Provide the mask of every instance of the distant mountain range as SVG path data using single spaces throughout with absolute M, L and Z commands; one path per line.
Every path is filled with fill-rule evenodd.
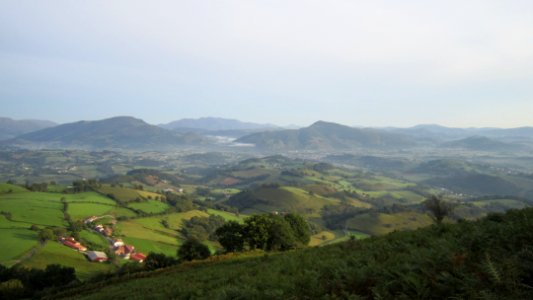
M 270 129 L 279 128 L 278 126 L 270 124 L 262 124 L 246 122 L 238 121 L 240 120 L 209 117 L 203 117 L 205 118 L 191 119 L 183 119 L 175 121 L 165 124 L 160 124 L 159 126 L 166 129 L 176 130 L 177 129 L 198 129 L 208 131 L 224 131 L 247 130 L 253 130 Z
M 7 140 L 26 133 L 50 127 L 56 126 L 57 124 L 53 122 L 44 120 L 16 120 L 9 118 L 0 117 L 0 140 Z
M 390 150 L 407 149 L 417 147 L 431 147 L 480 151 L 521 151 L 533 148 L 533 128 L 529 127 L 509 129 L 487 128 L 450 128 L 437 125 L 421 125 L 409 128 L 357 128 L 329 122 L 319 121 L 307 127 L 298 129 L 285 129 L 272 125 L 241 122 L 236 120 L 217 118 L 185 119 L 158 126 L 152 125 L 132 117 L 116 117 L 108 119 L 95 121 L 82 121 L 54 126 L 56 123 L 45 121 L 16 121 L 0 117 L 0 133 L 5 140 L 0 144 L 4 145 L 31 148 L 68 148 L 101 149 L 159 150 L 201 146 L 210 148 L 252 145 L 257 149 L 274 152 L 295 150 L 340 152 L 361 149 L 373 149 Z
M 420 138 L 425 138 L 446 140 L 450 140 L 466 138 L 474 136 L 482 136 L 492 138 L 504 138 L 510 140 L 519 140 L 524 139 L 533 140 L 533 127 L 523 127 L 506 129 L 500 128 L 453 128 L 430 124 L 420 125 L 408 128 L 386 128 L 385 130 L 392 132 L 405 134 Z
M 489 138 L 482 136 L 472 136 L 467 138 L 452 141 L 448 142 L 442 144 L 443 147 L 454 148 L 460 148 L 472 150 L 485 151 L 503 151 L 524 150 L 525 148 L 523 145 L 513 144 L 499 141 Z
M 395 147 L 409 147 L 415 145 L 415 141 L 411 138 L 405 135 L 388 132 L 383 130 L 368 128 L 355 128 L 334 123 L 319 121 L 305 128 L 293 130 L 284 130 L 251 134 L 237 140 L 236 142 L 246 144 L 255 144 L 257 148 L 268 150 L 346 150 L 363 147 L 372 148 Z
M 131 117 L 115 117 L 113 118 L 96 121 L 82 121 L 60 125 L 25 134 L 9 141 L 10 144 L 28 147 L 74 148 L 93 149 L 120 149 L 143 150 L 155 150 L 164 149 L 193 144 L 202 144 L 206 142 L 203 137 L 193 134 L 183 134 L 175 133 L 153 125 L 148 124 L 142 120 Z

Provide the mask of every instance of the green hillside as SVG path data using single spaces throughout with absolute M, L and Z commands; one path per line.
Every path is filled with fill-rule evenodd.
M 49 295 L 49 299 L 124 299 L 148 294 L 151 299 L 372 299 L 532 299 L 533 295 L 531 287 L 533 270 L 533 208 L 518 211 L 511 211 L 503 215 L 492 215 L 480 221 L 434 226 L 414 231 L 395 232 L 382 237 L 363 240 L 355 240 L 324 247 L 278 254 L 253 253 L 243 256 L 216 257 L 205 263 L 193 262 L 158 271 L 141 273 L 84 285 Z
M 255 189 L 242 192 L 231 197 L 227 202 L 228 205 L 234 206 L 244 213 L 284 212 L 296 212 L 307 215 L 318 215 L 322 207 L 329 204 L 337 204 L 339 200 L 326 198 L 295 187 L 291 187 L 274 185 L 264 185 Z

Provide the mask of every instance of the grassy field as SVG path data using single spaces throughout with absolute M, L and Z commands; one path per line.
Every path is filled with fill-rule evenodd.
M 4 183 L 0 183 L 0 194 L 9 193 L 27 192 L 28 190 L 24 188 L 17 185 L 15 185 Z
M 138 215 L 133 211 L 127 208 L 123 207 L 116 206 L 108 213 L 118 218 L 119 217 L 123 216 L 126 217 L 134 217 Z
M 113 186 L 109 185 L 103 185 L 96 190 L 105 195 L 112 195 L 118 200 L 125 202 L 129 202 L 134 200 L 138 198 L 147 200 L 148 199 L 154 199 L 161 196 L 159 194 L 151 192 L 132 189 L 124 187 Z
M 182 222 L 196 216 L 203 217 L 209 216 L 206 212 L 196 210 L 180 213 L 174 213 L 166 215 L 141 218 L 124 221 L 120 221 L 117 225 L 118 232 L 122 237 L 124 241 L 135 246 L 138 250 L 146 253 L 151 252 L 161 252 L 175 257 L 176 251 L 182 241 L 181 236 L 178 231 L 182 226 Z M 165 228 L 162 224 L 163 219 L 168 222 L 170 228 Z
M 97 250 L 102 250 L 100 251 L 107 249 L 109 246 L 109 242 L 100 234 L 90 231 L 86 230 L 82 230 L 80 233 L 80 237 L 82 244 L 89 244 L 86 242 L 89 242 L 94 245 L 97 245 L 98 249 L 96 249 Z M 91 250 L 95 250 L 92 247 Z
M 312 234 L 310 241 L 308 245 L 311 246 L 318 246 L 327 242 L 330 241 L 334 240 L 336 236 L 334 232 L 328 231 L 323 231 L 313 235 Z
M 320 215 L 320 209 L 327 204 L 338 204 L 340 200 L 327 198 L 322 196 L 310 193 L 300 188 L 283 186 L 285 187 L 260 187 L 251 191 L 242 199 L 230 199 L 229 204 L 237 206 L 241 211 L 247 214 L 273 212 L 277 211 L 282 212 L 297 212 L 305 215 L 309 217 L 315 217 Z
M 0 251 L 0 264 L 9 266 L 15 263 L 16 259 L 19 258 L 31 249 L 38 245 L 37 236 L 37 232 L 22 228 L 8 228 L 10 229 L 0 228 L 0 239 L 2 246 L 2 251 Z M 2 222 L 2 226 L 3 224 L 6 222 Z
M 88 278 L 92 275 L 98 272 L 111 270 L 115 268 L 115 267 L 107 263 L 93 263 L 88 260 L 85 255 L 61 244 L 54 241 L 49 241 L 41 250 L 28 260 L 23 263 L 24 266 L 44 269 L 49 264 L 60 264 L 66 266 L 72 267 L 76 269 L 76 274 L 82 281 Z
M 64 216 L 62 211 L 63 205 L 60 200 L 62 194 L 32 192 L 19 192 L 21 193 L 0 194 L 0 211 L 6 211 L 11 213 L 14 221 L 26 222 L 28 225 L 33 224 L 44 226 L 54 226 L 61 227 L 66 226 L 66 222 L 64 220 Z
M 379 213 L 368 213 L 359 215 L 347 221 L 347 228 L 353 230 L 359 231 L 371 235 L 382 235 L 397 230 L 407 230 L 414 229 L 430 225 L 434 222 L 432 220 L 428 215 L 414 212 L 402 212 L 400 213 L 391 214 Z
M 94 203 L 70 203 L 68 207 L 68 212 L 73 220 L 77 220 L 84 219 L 91 216 L 98 216 L 108 214 L 116 207 L 110 205 Z
M 173 243 L 169 243 L 159 242 L 151 240 L 141 239 L 143 238 L 128 237 L 124 237 L 123 239 L 125 243 L 135 246 L 136 251 L 139 251 L 148 254 L 149 252 L 160 253 L 164 253 L 165 255 L 175 257 L 180 243 L 177 242 Z
M 149 201 L 140 202 L 136 202 L 130 203 L 129 202 L 128 207 L 135 209 L 140 210 L 147 213 L 161 213 L 168 209 L 169 205 L 163 202 L 156 200 L 147 200 Z
M 495 212 L 496 211 L 504 211 L 508 209 L 521 209 L 529 205 L 526 205 L 528 204 L 522 201 L 511 199 L 491 199 L 489 200 L 482 200 L 470 202 L 471 203 L 478 207 L 488 209 L 493 208 Z
M 112 205 L 116 205 L 115 201 L 107 197 L 95 192 L 82 192 L 84 193 L 68 194 L 62 195 L 60 196 L 65 198 L 66 202 L 71 203 L 86 202 L 103 204 Z
M 244 219 L 248 216 L 240 214 L 238 215 L 232 213 L 219 210 L 212 209 L 208 209 L 208 211 L 207 211 L 209 215 L 217 215 L 222 217 L 227 221 L 231 221 L 229 220 L 240 222 L 238 223 L 243 223 Z

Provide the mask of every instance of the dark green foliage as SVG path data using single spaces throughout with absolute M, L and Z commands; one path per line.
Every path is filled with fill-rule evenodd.
M 77 280 L 74 268 L 61 266 L 62 265 L 53 264 L 47 266 L 44 270 L 38 269 L 29 269 L 22 267 L 16 266 L 9 268 L 0 265 L 0 299 L 11 299 L 26 298 L 30 297 L 43 289 L 62 286 L 66 285 Z
M 441 224 L 445 217 L 449 217 L 452 213 L 454 208 L 453 204 L 444 200 L 438 196 L 433 195 L 423 203 L 427 209 L 431 214 L 432 217 L 437 224 Z
M 145 266 L 145 268 L 149 270 L 153 270 L 157 269 L 171 266 L 177 263 L 177 260 L 172 257 L 167 256 L 161 253 L 156 253 L 150 252 L 146 258 L 144 262 Z
M 184 221 L 184 224 L 181 231 L 186 238 L 194 238 L 199 240 L 214 239 L 214 234 L 215 230 L 224 224 L 224 218 L 216 215 L 212 215 L 208 217 L 199 217 L 195 216 L 189 220 Z
M 165 195 L 167 203 L 172 206 L 175 207 L 175 210 L 180 212 L 184 212 L 192 210 L 195 208 L 193 202 L 193 200 L 184 195 L 179 195 L 171 193 L 166 193 Z
M 182 245 L 178 251 L 178 256 L 182 260 L 190 261 L 193 260 L 200 260 L 208 258 L 211 254 L 209 248 L 198 240 L 194 238 L 188 238 Z
M 244 235 L 246 241 L 250 249 L 266 249 L 269 238 L 270 228 L 272 225 L 272 218 L 268 215 L 253 215 L 245 220 L 245 224 Z
M 325 221 L 325 225 L 329 228 L 334 230 L 337 229 L 341 229 L 345 228 L 346 221 L 354 217 L 359 214 L 363 213 L 368 212 L 368 209 L 354 207 L 353 205 L 345 204 L 341 204 L 339 205 L 328 205 L 324 206 L 321 212 L 322 219 Z
M 52 240 L 55 238 L 54 232 L 50 229 L 46 228 L 40 231 L 38 235 L 39 240 L 44 243 L 45 241 Z
M 228 221 L 222 226 L 217 229 L 215 233 L 217 237 L 219 242 L 224 248 L 226 252 L 230 252 L 241 251 L 244 249 L 244 226 L 235 221 Z
M 250 249 L 277 250 L 286 250 L 295 248 L 299 246 L 304 246 L 309 243 L 310 235 L 310 229 L 308 223 L 300 216 L 296 214 L 289 214 L 285 216 L 269 215 L 254 215 L 245 219 L 244 226 L 234 222 L 229 222 L 224 226 L 217 230 L 217 234 L 219 241 L 223 246 L 227 252 L 240 251 L 244 248 L 244 242 Z
M 301 216 L 293 213 L 290 213 L 284 216 L 285 221 L 289 224 L 292 230 L 294 236 L 299 243 L 304 246 L 308 244 L 310 240 L 310 229 L 309 225 L 305 219 Z
M 284 218 L 275 216 L 271 216 L 271 221 L 270 225 L 268 229 L 268 238 L 266 246 L 266 250 L 287 250 L 295 248 L 297 244 L 297 239 L 295 233 L 288 222 Z
M 397 232 L 381 237 L 357 241 L 355 240 L 319 248 L 312 248 L 275 255 L 268 255 L 247 259 L 240 259 L 180 267 L 142 278 L 96 287 L 88 286 L 76 291 L 68 291 L 65 295 L 77 299 L 126 298 L 145 291 L 154 299 L 176 298 L 185 299 L 197 298 L 214 299 L 379 299 L 533 299 L 533 208 L 493 215 L 480 221 L 463 221 L 457 224 L 443 224 L 414 231 Z
M 48 190 L 48 183 L 34 183 L 32 184 L 26 183 L 25 188 L 26 188 L 31 191 L 38 192 L 47 192 Z

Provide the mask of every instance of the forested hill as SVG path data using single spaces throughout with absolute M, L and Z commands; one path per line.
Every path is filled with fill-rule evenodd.
M 142 295 L 152 299 L 235 299 L 347 299 L 533 299 L 533 209 L 509 211 L 505 214 L 493 214 L 479 221 L 463 221 L 456 224 L 435 225 L 414 231 L 396 232 L 382 237 L 350 241 L 323 247 L 278 254 L 249 254 L 235 257 L 225 256 L 213 257 L 209 262 L 193 262 L 153 272 L 138 273 L 87 284 L 56 294 L 50 294 L 47 298 L 92 299 L 122 299 L 138 297 Z
M 142 120 L 131 117 L 116 117 L 97 121 L 81 121 L 73 123 L 63 124 L 58 126 L 37 131 L 26 134 L 9 141 L 13 145 L 32 147 L 67 148 L 88 149 L 162 149 L 191 144 L 201 144 L 205 142 L 202 137 L 197 136 L 193 134 L 186 135 L 177 133 L 152 125 L 148 124 Z
M 262 149 L 275 150 L 340 150 L 352 149 L 360 147 L 372 148 L 395 147 L 400 148 L 414 146 L 415 142 L 407 136 L 378 129 L 368 128 L 356 128 L 329 122 L 319 121 L 308 127 L 296 130 L 286 130 L 256 133 L 245 136 L 236 141 L 240 143 L 253 144 L 258 148 Z

